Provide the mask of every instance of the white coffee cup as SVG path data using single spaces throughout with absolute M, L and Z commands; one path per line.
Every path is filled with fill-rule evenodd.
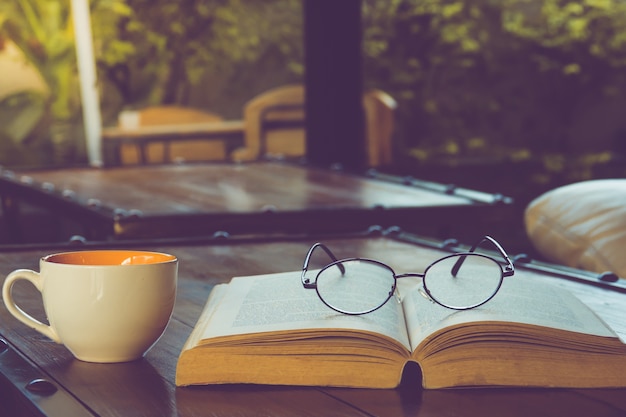
M 89 250 L 48 255 L 40 259 L 40 272 L 24 269 L 14 271 L 8 275 L 3 285 L 3 298 L 8 311 L 21 322 L 66 347 L 77 359 L 88 362 L 110 363 L 132 361 L 140 358 L 153 346 L 163 333 L 172 314 L 176 296 L 178 261 L 175 256 L 163 253 L 128 250 Z M 19 280 L 29 281 L 41 292 L 45 311 L 49 325 L 43 323 L 34 318 L 17 306 L 12 295 L 12 286 Z

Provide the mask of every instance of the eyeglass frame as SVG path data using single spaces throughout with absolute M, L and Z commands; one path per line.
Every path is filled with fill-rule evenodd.
M 319 299 L 328 307 L 337 312 L 348 315 L 361 315 L 370 313 L 383 307 L 393 296 L 396 292 L 398 278 L 415 277 L 422 279 L 422 286 L 419 293 L 432 302 L 449 309 L 458 311 L 469 310 L 483 305 L 495 297 L 501 287 L 505 277 L 513 276 L 515 272 L 514 264 L 502 246 L 492 236 L 486 235 L 466 252 L 456 252 L 437 259 L 429 264 L 422 273 L 410 273 L 396 274 L 391 266 L 373 259 L 357 257 L 338 259 L 325 244 L 318 242 L 310 247 L 305 258 L 301 274 L 301 281 L 304 289 L 315 289 Z M 334 266 L 338 267 L 343 275 L 345 271 L 344 262 L 364 261 L 378 265 L 389 270 L 392 274 L 394 281 L 392 288 L 387 297 L 378 307 L 362 312 L 351 312 L 343 311 L 327 303 L 319 292 L 317 285 L 317 279 L 322 272 Z M 426 284 L 425 278 L 428 271 L 432 266 L 448 258 L 455 257 L 460 257 L 451 269 L 454 276 L 457 272 L 467 256 L 478 256 L 490 259 L 500 266 L 501 273 L 499 282 L 493 293 L 487 298 L 479 303 L 464 307 L 449 306 L 436 299 L 431 293 Z M 314 281 L 305 278 L 313 252 L 319 247 L 331 258 L 332 262 L 321 268 L 316 275 Z M 484 242 L 492 243 L 505 261 L 505 265 L 491 256 L 474 252 Z

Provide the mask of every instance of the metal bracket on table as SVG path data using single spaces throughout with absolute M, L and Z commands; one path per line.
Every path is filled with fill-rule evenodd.
M 32 405 L 31 409 L 28 414 L 54 417 L 77 416 L 95 416 L 60 385 L 46 375 L 17 351 L 4 339 L 0 337 L 0 391 L 4 394 L 8 394 L 3 401 L 3 408 L 9 407 L 4 402 L 13 398 L 16 407 L 22 407 L 27 403 Z M 16 400 L 20 395 L 24 401 Z

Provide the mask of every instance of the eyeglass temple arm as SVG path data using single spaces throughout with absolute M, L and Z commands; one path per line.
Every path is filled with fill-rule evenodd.
M 495 239 L 490 236 L 486 235 L 479 241 L 470 248 L 469 252 L 472 253 L 485 241 L 489 242 L 495 246 L 498 251 L 507 263 L 507 264 L 504 268 L 503 276 L 510 276 L 514 275 L 514 266 L 511 260 L 508 255 L 503 248 Z M 451 270 L 453 276 L 456 276 L 466 257 L 461 255 Z
M 305 258 L 303 266 L 301 275 L 301 279 L 302 283 L 305 288 L 315 288 L 315 283 L 312 283 L 309 278 L 305 277 L 313 252 L 319 247 L 328 255 L 333 262 L 337 262 L 338 260 L 334 254 L 330 250 L 327 246 L 323 244 L 318 242 L 313 245 L 309 250 Z M 345 267 L 340 263 L 336 265 L 340 270 L 343 275 L 345 272 Z

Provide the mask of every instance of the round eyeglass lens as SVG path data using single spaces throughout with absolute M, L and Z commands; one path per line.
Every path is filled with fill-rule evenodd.
M 498 290 L 502 281 L 502 270 L 498 262 L 489 257 L 478 254 L 463 255 L 455 254 L 444 258 L 434 263 L 425 271 L 424 286 L 435 301 L 449 308 L 466 309 L 478 306 L 492 298 Z
M 352 314 L 364 314 L 375 310 L 381 306 L 392 296 L 395 289 L 395 279 L 392 270 L 384 265 L 373 261 L 363 260 L 349 260 L 339 262 L 346 270 L 343 274 L 336 261 L 327 266 L 318 273 L 317 280 L 317 291 L 321 299 L 330 307 L 343 313 Z

